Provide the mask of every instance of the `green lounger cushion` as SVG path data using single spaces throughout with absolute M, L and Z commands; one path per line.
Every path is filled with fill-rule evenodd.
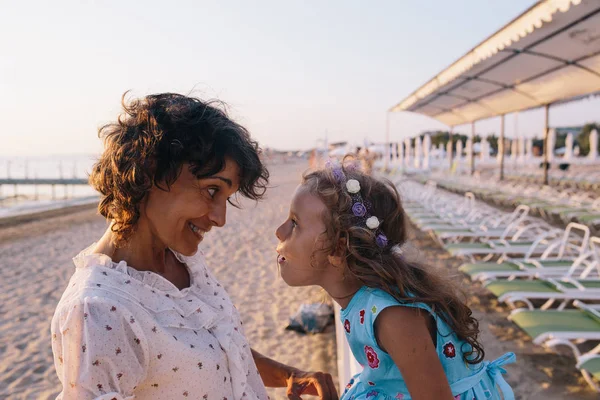
M 508 262 L 504 263 L 465 263 L 459 267 L 459 271 L 471 276 L 481 273 L 488 272 L 507 272 L 518 271 L 519 267 L 515 264 Z
M 596 214 L 592 214 L 577 216 L 577 220 L 581 221 L 582 222 L 589 222 L 600 219 L 600 213 L 594 213 Z
M 579 368 L 587 371 L 596 379 L 600 380 L 600 356 L 596 357 L 591 358 L 580 365 Z
M 487 262 L 481 263 L 465 263 L 459 267 L 459 271 L 471 276 L 481 273 L 506 272 L 517 271 L 521 270 L 516 263 L 510 262 L 499 263 Z M 557 267 L 562 267 L 567 268 L 571 266 L 573 262 L 572 260 L 540 260 L 543 266 L 548 268 Z M 525 268 L 538 269 L 533 263 L 527 262 L 521 262 Z
M 574 261 L 572 260 L 539 260 L 539 262 L 544 268 L 563 267 L 567 267 L 565 268 L 571 267 Z M 528 262 L 523 262 L 521 263 L 525 268 L 538 269 L 539 269 L 534 263 Z
M 451 243 L 453 244 L 449 244 L 445 245 L 445 247 L 448 251 L 455 250 L 481 249 L 491 249 L 491 246 L 487 243 Z
M 497 297 L 499 297 L 510 292 L 525 292 L 548 293 L 557 293 L 561 292 L 551 283 L 543 280 L 534 280 L 514 280 L 510 281 L 506 280 L 500 280 L 492 281 L 484 286 Z M 600 280 L 582 280 L 581 283 L 585 288 L 594 289 L 600 288 Z M 573 284 L 565 282 L 560 282 L 563 286 L 569 289 L 577 289 Z
M 530 246 L 535 242 L 529 241 L 507 241 L 508 245 L 511 246 Z M 491 242 L 498 248 L 502 248 L 506 247 L 505 243 L 504 242 L 496 241 L 492 240 Z
M 600 335 L 600 323 L 588 315 L 585 311 L 577 310 L 565 310 L 561 311 L 553 310 L 533 310 L 529 311 L 523 311 L 512 315 L 511 319 L 516 324 L 530 336 L 535 338 L 542 334 L 550 332 L 598 332 Z
M 554 286 L 543 280 L 515 280 L 511 281 L 505 280 L 498 280 L 486 284 L 485 287 L 497 297 L 499 297 L 509 292 L 517 292 L 556 293 L 560 292 Z
M 470 229 L 466 229 L 456 228 L 447 227 L 449 228 L 438 228 L 434 229 L 434 233 L 437 235 L 448 233 L 456 233 L 457 235 L 464 234 L 470 234 L 474 232 Z

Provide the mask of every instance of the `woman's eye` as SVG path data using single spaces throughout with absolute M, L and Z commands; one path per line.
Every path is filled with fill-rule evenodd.
M 207 190 L 211 198 L 215 198 L 214 197 L 218 191 L 218 189 L 216 188 L 208 188 Z

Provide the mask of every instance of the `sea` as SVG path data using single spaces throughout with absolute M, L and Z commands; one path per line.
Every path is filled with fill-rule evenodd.
M 0 219 L 7 218 L 14 216 L 97 202 L 100 195 L 89 185 L 57 185 L 53 188 L 49 185 L 6 185 L 0 185 Z M 66 178 L 87 179 L 92 167 L 99 155 L 95 154 L 74 154 L 70 155 L 32 156 L 0 156 L 0 179 L 10 178 L 31 179 L 53 179 Z

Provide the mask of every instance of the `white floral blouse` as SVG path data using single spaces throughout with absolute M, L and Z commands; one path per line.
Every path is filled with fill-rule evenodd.
M 160 275 L 147 271 L 139 271 L 127 266 L 125 262 L 115 263 L 107 256 L 100 254 L 91 254 L 91 246 L 73 259 L 77 268 L 55 311 L 51 327 L 55 368 L 62 385 L 62 392 L 56 399 L 101 400 L 160 399 L 268 399 L 267 393 L 254 362 L 238 313 L 224 289 L 208 270 L 201 252 L 192 257 L 175 256 L 189 268 L 191 287 L 180 290 Z

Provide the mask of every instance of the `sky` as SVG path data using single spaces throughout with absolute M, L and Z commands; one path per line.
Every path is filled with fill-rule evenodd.
M 190 94 L 205 99 L 217 98 L 227 103 L 231 117 L 246 126 L 262 146 L 285 150 L 314 148 L 318 140 L 361 142 L 385 140 L 386 111 L 531 5 L 531 0 L 482 1 L 478 0 L 431 1 L 387 0 L 372 2 L 354 0 L 258 1 L 94 1 L 22 2 L 0 0 L 0 155 L 33 155 L 99 153 L 103 146 L 97 134 L 98 127 L 117 118 L 122 94 L 129 89 L 131 97 L 166 91 Z M 389 134 L 394 142 L 425 130 L 446 129 L 444 125 L 427 117 L 406 113 L 392 113 Z M 595 120 L 599 101 L 594 99 L 556 107 L 551 112 L 550 125 L 575 125 Z M 517 125 L 510 114 L 506 121 L 507 137 L 517 132 L 531 136 L 542 133 L 543 111 L 535 110 L 519 114 Z M 477 133 L 489 134 L 500 127 L 497 118 L 477 123 Z M 456 132 L 470 132 L 470 126 L 456 127 Z

